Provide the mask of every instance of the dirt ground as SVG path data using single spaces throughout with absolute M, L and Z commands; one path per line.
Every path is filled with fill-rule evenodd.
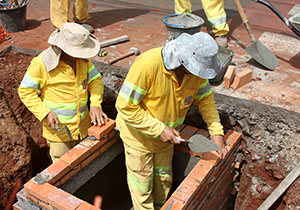
M 42 170 L 50 164 L 50 160 L 47 154 L 47 150 L 48 150 L 45 139 L 41 136 L 41 126 L 39 122 L 26 108 L 20 100 L 17 93 L 17 89 L 23 77 L 32 57 L 21 54 L 14 55 L 13 51 L 0 56 L 0 130 L 0 169 L 0 210 L 5 206 L 12 191 L 18 182 L 24 183 L 37 173 Z
M 240 152 L 238 157 L 242 163 L 239 172 L 239 177 L 235 184 L 237 191 L 235 205 L 235 209 L 256 209 L 269 195 L 295 165 L 299 159 L 299 137 L 300 133 L 297 122 L 297 120 L 289 120 L 289 115 L 293 115 L 293 113 L 282 110 L 267 109 L 257 104 L 237 104 L 236 101 L 231 101 L 216 95 L 217 105 L 224 125 L 227 130 L 233 127 L 239 129 L 244 134 L 244 138 L 246 143 Z M 48 156 L 48 149 L 45 140 L 41 135 L 41 126 L 39 122 L 26 108 L 20 100 L 17 93 L 17 89 L 24 75 L 32 57 L 10 51 L 0 56 L 0 147 L 1 151 L 0 156 L 0 210 L 6 205 L 12 191 L 18 181 L 23 184 L 50 164 L 50 160 Z M 125 76 L 124 71 L 118 72 L 118 67 L 96 65 L 97 69 L 102 69 L 104 84 L 105 84 L 104 109 L 113 119 L 116 113 L 114 107 L 114 100 L 109 99 L 115 98 Z M 278 201 L 271 209 L 300 209 L 299 190 L 300 192 L 300 179 L 298 179 Z M 194 119 L 190 120 L 191 123 L 200 121 L 193 115 Z M 248 109 L 240 108 L 244 106 Z

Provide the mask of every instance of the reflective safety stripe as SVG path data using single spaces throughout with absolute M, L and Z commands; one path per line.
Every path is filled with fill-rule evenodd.
M 121 88 L 119 95 L 122 96 L 125 100 L 130 102 L 136 105 L 138 105 L 145 95 L 146 95 L 147 91 L 131 83 L 126 80 L 125 80 Z
M 95 67 L 93 64 L 88 71 L 88 84 L 97 78 L 101 76 L 101 75 Z
M 200 100 L 212 93 L 212 90 L 208 81 L 207 79 L 206 82 L 202 83 L 199 87 L 199 88 L 196 98 L 195 96 L 195 100 Z
M 61 123 L 67 123 L 76 122 L 77 120 L 77 104 L 75 103 L 58 103 L 52 102 L 45 100 L 42 101 L 49 107 L 49 109 L 52 111 L 56 114 L 58 118 Z M 88 113 L 88 109 L 86 105 L 87 103 L 87 101 L 83 101 L 80 105 L 80 110 L 81 119 L 84 119 Z
M 141 192 L 148 192 L 152 189 L 153 183 L 153 174 L 151 174 L 148 178 L 144 179 L 137 179 L 129 173 L 127 173 L 127 176 L 128 184 L 132 187 L 136 189 Z
M 172 168 L 170 167 L 164 167 L 156 166 L 154 169 L 154 174 L 157 176 L 168 177 L 172 177 Z
M 40 88 L 40 82 L 37 80 L 33 79 L 30 75 L 26 73 L 22 81 L 20 86 L 23 88 L 33 89 L 35 90 L 39 90 Z
M 216 28 L 220 28 L 221 26 L 223 27 L 226 23 L 226 13 L 223 14 L 213 18 L 208 18 L 208 21 Z
M 183 118 L 179 118 L 179 120 L 175 122 L 169 122 L 163 123 L 166 125 L 170 127 L 175 128 L 179 125 L 183 124 L 183 123 L 185 119 L 185 117 L 181 117 Z

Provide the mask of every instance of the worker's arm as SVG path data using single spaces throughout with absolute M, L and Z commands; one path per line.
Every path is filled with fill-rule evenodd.
M 28 69 L 18 89 L 18 93 L 21 100 L 25 105 L 35 116 L 38 120 L 42 121 L 51 111 L 42 101 L 40 97 L 38 95 L 39 90 L 45 85 L 45 80 L 43 71 L 45 71 L 41 63 L 37 62 L 38 61 L 33 60 L 28 68 Z
M 88 68 L 88 90 L 90 94 L 90 103 L 91 101 L 90 107 L 90 111 L 91 123 L 95 125 L 99 124 L 100 125 L 104 124 L 106 119 L 107 119 L 107 115 L 102 111 L 101 102 L 102 104 L 103 97 L 104 87 L 101 74 L 98 71 L 89 59 Z
M 143 99 L 147 94 L 155 77 L 153 77 L 151 67 L 153 65 L 143 65 L 143 62 L 139 62 L 134 64 L 133 64 L 123 84 L 116 102 L 116 107 L 120 116 L 125 121 L 127 125 L 141 133 L 151 138 L 158 138 L 165 128 L 164 122 L 163 124 L 159 119 L 153 117 L 148 113 L 143 108 L 141 103 Z M 159 86 L 155 88 L 160 88 Z
M 209 83 L 206 79 L 199 87 L 199 89 L 196 97 L 194 102 L 198 107 L 199 111 L 208 127 L 208 130 L 210 134 L 212 141 L 214 141 L 220 148 L 219 153 L 221 158 L 223 159 L 227 153 L 226 149 L 225 148 L 223 136 L 224 134 L 223 127 L 220 122 L 219 113 L 218 113 L 214 99 L 214 95 Z

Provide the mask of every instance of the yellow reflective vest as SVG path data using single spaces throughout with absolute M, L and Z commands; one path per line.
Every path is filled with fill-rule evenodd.
M 162 47 L 148 51 L 137 57 L 130 69 L 117 98 L 116 107 L 118 111 L 116 122 L 122 139 L 127 145 L 141 151 L 152 152 L 161 152 L 171 147 L 171 144 L 163 142 L 159 137 L 166 125 L 175 128 L 183 123 L 188 110 L 192 103 L 197 105 L 202 116 L 207 125 L 211 136 L 218 134 L 223 135 L 223 130 L 216 107 L 213 96 L 213 92 L 208 81 L 189 74 L 185 74 L 181 86 L 179 86 L 176 75 L 173 71 L 169 71 L 165 69 L 161 53 Z
M 41 54 L 33 59 L 18 89 L 19 97 L 26 106 L 43 124 L 43 136 L 47 139 L 53 141 L 69 141 L 69 138 L 65 129 L 61 131 L 53 130 L 47 123 L 46 116 L 51 111 L 55 113 L 61 123 L 60 127 L 65 124 L 69 129 L 72 135 L 72 140 L 76 140 L 81 139 L 87 136 L 87 130 L 91 124 L 87 105 L 89 92 L 90 94 L 90 106 L 101 107 L 102 97 L 104 88 L 101 75 L 92 63 L 91 60 L 77 59 L 76 64 L 76 76 L 73 69 L 68 65 L 62 61 L 60 61 L 57 67 L 47 72 L 45 65 L 43 63 Z

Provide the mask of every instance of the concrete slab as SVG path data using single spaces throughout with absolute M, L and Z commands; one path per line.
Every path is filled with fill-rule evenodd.
M 228 95 L 283 108 L 292 111 L 300 112 L 300 90 L 299 85 L 300 73 L 300 69 L 299 37 L 289 30 L 283 22 L 272 12 L 266 7 L 258 3 L 248 0 L 242 2 L 247 16 L 256 38 L 269 48 L 278 58 L 280 65 L 275 71 L 269 71 L 255 62 L 244 50 L 250 43 L 250 38 L 235 8 L 233 1 L 225 1 L 225 7 L 228 17 L 228 22 L 230 26 L 229 41 L 229 48 L 234 51 L 234 55 L 233 62 L 236 66 L 236 73 L 248 68 L 253 69 L 253 75 L 252 82 L 234 91 L 229 89 L 224 89 L 222 83 L 212 88 L 218 93 Z M 98 57 L 94 60 L 101 62 L 105 62 L 128 51 L 131 47 L 135 47 L 144 52 L 149 49 L 163 45 L 167 39 L 167 32 L 162 20 L 165 16 L 173 13 L 174 1 L 170 0 L 163 1 L 155 0 L 143 2 L 136 0 L 119 0 L 115 1 L 101 0 L 91 0 L 89 3 L 89 10 L 90 18 L 88 22 L 95 27 L 95 35 L 102 41 L 124 35 L 128 35 L 130 41 L 104 48 L 108 51 L 107 57 Z M 48 47 L 47 40 L 54 28 L 51 24 L 49 18 L 49 1 L 43 0 L 30 0 L 27 10 L 27 26 L 26 30 L 19 32 L 11 33 L 12 39 L 4 42 L 0 45 L 0 51 L 10 45 L 14 45 L 38 50 L 42 50 Z M 294 0 L 281 1 L 275 0 L 267 0 L 271 3 L 287 18 L 296 13 L 299 9 L 299 3 Z M 202 16 L 205 20 L 205 16 L 200 1 L 196 0 L 192 0 L 193 9 L 193 13 Z M 128 69 L 135 59 L 135 55 L 113 64 Z M 200 31 L 210 31 L 209 25 L 206 22 Z

